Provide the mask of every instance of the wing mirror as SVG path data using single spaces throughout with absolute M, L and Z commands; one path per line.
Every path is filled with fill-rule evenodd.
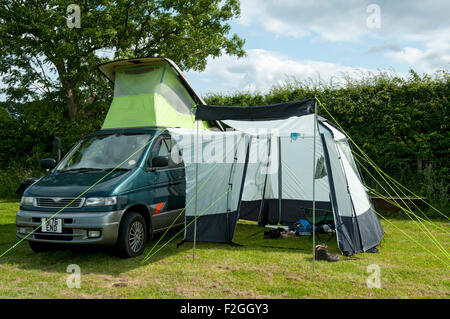
M 42 159 L 40 162 L 41 167 L 47 169 L 53 169 L 57 164 L 56 160 L 52 158 L 44 158 L 46 159 Z
M 166 167 L 170 164 L 169 163 L 168 157 L 164 156 L 157 156 L 152 159 L 152 168 Z

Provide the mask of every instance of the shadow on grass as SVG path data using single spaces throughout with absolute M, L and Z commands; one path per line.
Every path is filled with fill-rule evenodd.
M 221 251 L 222 256 L 227 256 L 228 252 L 239 251 L 244 251 L 253 252 L 258 251 L 264 253 L 276 253 L 281 252 L 289 254 L 295 254 L 312 255 L 313 249 L 312 237 L 296 236 L 286 238 L 264 239 L 264 232 L 269 229 L 260 226 L 255 223 L 239 222 L 237 226 L 233 242 L 238 245 L 233 245 L 221 243 L 197 242 L 196 247 L 199 252 L 207 250 Z M 320 234 L 318 239 L 316 236 L 316 244 L 326 243 L 330 252 L 339 253 L 335 236 L 329 236 L 326 234 Z M 168 257 L 164 252 L 168 251 L 163 249 L 149 260 L 148 263 L 156 263 Z M 179 248 L 186 248 L 183 250 L 192 250 L 193 246 L 193 242 L 186 242 Z
M 92 246 L 64 245 L 52 251 L 40 253 L 33 252 L 26 241 L 23 241 L 0 259 L 0 265 L 12 265 L 24 270 L 39 270 L 47 272 L 53 272 L 66 273 L 68 264 L 76 264 L 80 266 L 84 273 L 91 273 L 109 275 L 118 275 L 129 270 L 157 263 L 176 255 L 186 258 L 186 252 L 192 249 L 193 243 L 187 242 L 177 248 L 183 237 L 183 232 L 177 234 L 182 228 L 174 228 L 169 231 L 153 251 L 156 251 L 170 239 L 174 239 L 143 264 L 144 258 L 160 239 L 162 234 L 156 235 L 152 240 L 148 241 L 143 255 L 136 258 L 123 259 L 117 256 L 113 247 L 90 245 Z M 196 247 L 199 251 L 210 250 L 221 251 L 225 259 L 228 252 L 239 251 L 260 251 L 264 253 L 277 252 L 312 255 L 312 238 L 297 236 L 289 238 L 263 239 L 263 232 L 267 229 L 254 224 L 243 223 L 239 222 L 236 229 L 234 242 L 243 246 L 236 246 L 227 244 L 198 242 Z M 0 255 L 19 241 L 15 234 L 16 229 L 15 224 L 2 224 L 0 228 Z M 321 233 L 320 238 L 329 239 L 327 244 L 331 252 L 338 252 L 335 236 L 329 238 Z M 317 239 L 315 243 L 321 243 L 326 241 Z
M 122 258 L 118 256 L 113 246 L 91 245 L 74 245 L 68 244 L 60 245 L 56 245 L 52 251 L 37 253 L 31 250 L 27 240 L 23 240 L 0 259 L 0 266 L 5 265 L 12 265 L 24 270 L 40 270 L 44 271 L 65 273 L 69 264 L 78 264 L 84 272 L 112 275 L 116 275 L 129 270 L 143 266 L 143 257 L 157 242 L 160 238 L 162 234 L 158 234 L 151 240 L 146 243 L 146 248 L 143 256 L 139 256 L 135 258 Z M 12 247 L 20 241 L 16 236 L 16 228 L 15 224 L 2 224 L 0 227 L 0 255 Z M 184 250 L 169 246 L 173 246 L 183 238 L 180 233 L 166 249 L 163 249 L 157 254 L 168 257 Z M 167 240 L 175 235 L 181 229 L 177 228 L 169 231 L 164 239 L 159 244 L 157 248 Z

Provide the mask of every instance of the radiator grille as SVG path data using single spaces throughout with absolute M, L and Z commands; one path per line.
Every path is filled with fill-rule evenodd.
M 78 199 L 72 198 L 36 198 L 36 206 L 39 207 L 64 208 L 62 207 L 75 208 L 81 207 L 85 199 L 81 198 L 76 198 Z

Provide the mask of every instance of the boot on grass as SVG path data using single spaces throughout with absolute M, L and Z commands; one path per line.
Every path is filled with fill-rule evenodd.
M 338 255 L 329 253 L 326 245 L 322 244 L 323 245 L 316 245 L 315 250 L 315 258 L 318 260 L 334 261 L 338 261 L 339 259 Z

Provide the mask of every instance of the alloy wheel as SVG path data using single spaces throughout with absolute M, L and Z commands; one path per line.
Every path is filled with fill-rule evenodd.
M 143 224 L 139 221 L 134 221 L 130 228 L 129 237 L 129 243 L 130 247 L 133 252 L 138 252 L 141 248 L 144 243 L 144 238 L 145 232 Z

